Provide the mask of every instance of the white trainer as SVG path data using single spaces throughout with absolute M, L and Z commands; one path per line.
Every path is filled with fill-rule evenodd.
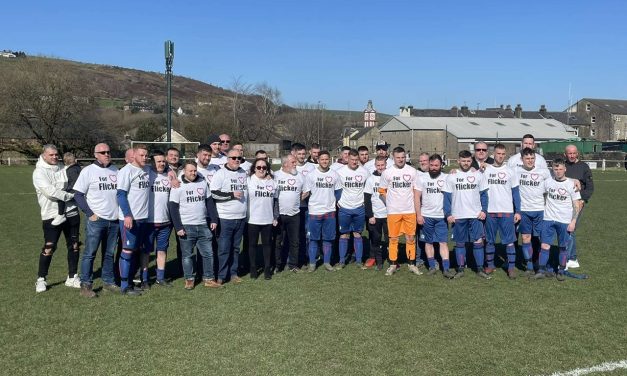
M 580 266 L 578 260 L 569 260 L 566 265 L 566 269 L 572 269 L 579 268 Z
M 79 274 L 74 274 L 74 276 L 72 277 L 67 277 L 65 282 L 65 286 L 73 288 L 80 288 L 80 279 L 78 275 Z
M 412 273 L 416 274 L 417 275 L 422 275 L 423 273 L 417 266 L 413 264 L 409 264 L 408 266 L 408 270 Z
M 58 226 L 66 221 L 66 216 L 64 215 L 56 215 L 52 222 L 50 223 L 54 226 Z
M 35 288 L 36 293 L 45 292 L 47 289 L 47 283 L 44 277 L 39 277 L 36 282 L 36 290 Z
M 390 265 L 386 271 L 385 274 L 386 276 L 390 276 L 394 274 L 397 270 L 397 266 L 395 265 Z

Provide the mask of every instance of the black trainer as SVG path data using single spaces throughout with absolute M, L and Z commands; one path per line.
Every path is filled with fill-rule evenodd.
M 121 289 L 120 291 L 122 295 L 131 296 L 138 296 L 142 295 L 141 291 L 137 290 L 136 290 L 132 287 L 129 286 L 129 287 L 125 289 Z

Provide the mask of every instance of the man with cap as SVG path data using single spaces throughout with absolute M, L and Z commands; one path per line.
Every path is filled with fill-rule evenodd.
M 376 154 L 375 158 L 371 160 L 364 164 L 364 168 L 371 174 L 376 170 L 375 165 L 375 161 L 377 157 L 382 156 L 387 158 L 386 169 L 391 168 L 394 164 L 393 159 L 389 157 L 388 150 L 388 145 L 385 141 L 381 140 L 376 143 L 375 151 L 376 149 Z
M 208 164 L 219 166 L 217 167 L 221 168 L 226 164 L 227 160 L 227 156 L 221 153 L 223 144 L 220 137 L 217 135 L 210 135 L 207 142 L 211 148 L 211 158 Z M 228 142 L 230 146 L 230 138 L 228 138 Z

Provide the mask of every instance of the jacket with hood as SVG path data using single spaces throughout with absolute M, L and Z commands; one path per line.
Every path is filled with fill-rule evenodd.
M 33 174 L 33 183 L 41 210 L 40 212 L 42 220 L 46 220 L 51 219 L 58 214 L 58 201 L 68 202 L 72 199 L 74 195 L 63 190 L 67 180 L 66 174 L 62 164 L 50 165 L 44 161 L 42 157 L 40 156 Z M 74 209 L 75 205 L 66 205 L 66 212 Z

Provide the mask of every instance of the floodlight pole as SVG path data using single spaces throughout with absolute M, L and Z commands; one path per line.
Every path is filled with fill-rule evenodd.
M 165 54 L 166 70 L 167 92 L 167 129 L 167 142 L 171 142 L 172 126 L 172 121 L 171 117 L 172 113 L 171 92 L 172 68 L 173 61 L 174 55 L 174 43 L 168 39 L 165 43 Z

